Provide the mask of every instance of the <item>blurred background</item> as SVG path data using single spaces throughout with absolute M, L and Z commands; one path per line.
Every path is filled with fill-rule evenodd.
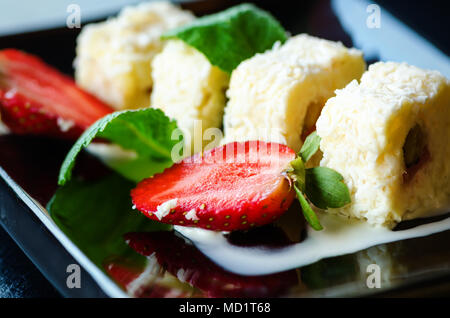
M 439 69 L 443 73 L 450 77 L 449 60 L 450 49 L 448 11 L 444 10 L 448 1 L 440 0 L 414 1 L 400 0 L 393 1 L 383 0 L 374 1 L 356 0 L 306 0 L 284 1 L 259 0 L 251 2 L 269 11 L 280 20 L 284 27 L 293 34 L 304 32 L 332 40 L 341 41 L 348 46 L 362 48 L 369 63 L 380 59 L 403 60 L 422 67 Z M 117 13 L 124 6 L 141 2 L 136 0 L 1 0 L 0 5 L 0 48 L 12 47 L 21 49 L 38 55 L 55 67 L 68 74 L 73 74 L 72 62 L 75 56 L 76 39 L 81 29 L 66 27 L 67 9 L 70 4 L 78 4 L 81 9 L 81 25 L 102 20 Z M 0 226 L 0 297 L 59 297 L 58 293 L 25 255 L 4 230 Z M 185 1 L 173 1 L 192 11 L 198 16 L 218 11 L 245 1 L 225 0 L 187 0 Z M 367 28 L 365 22 L 368 15 L 366 11 L 367 5 L 375 3 L 381 6 L 382 28 L 374 30 Z
M 369 61 L 378 57 L 376 52 L 360 43 L 352 43 L 352 35 L 348 34 L 350 30 L 343 30 L 342 19 L 350 20 L 367 39 L 380 36 L 387 40 L 389 36 L 388 28 L 383 26 L 380 30 L 369 30 L 364 24 L 368 14 L 365 10 L 367 4 L 375 3 L 430 42 L 448 57 L 450 53 L 450 40 L 447 33 L 449 29 L 448 12 L 444 9 L 448 1 L 442 0 L 413 1 L 403 0 L 390 1 L 386 0 L 370 1 L 360 0 L 303 0 L 287 1 L 265 0 L 248 1 L 226 0 L 180 0 L 173 1 L 192 11 L 198 16 L 218 11 L 242 2 L 252 2 L 259 6 L 268 10 L 280 20 L 285 28 L 293 34 L 305 32 L 332 40 L 339 40 L 348 46 L 353 45 L 364 50 Z M 136 0 L 51 0 L 38 1 L 27 0 L 1 0 L 0 5 L 0 48 L 16 47 L 38 55 L 69 75 L 73 71 L 71 65 L 75 52 L 75 40 L 80 31 L 79 27 L 71 29 L 66 27 L 67 9 L 70 4 L 78 4 L 81 10 L 81 26 L 87 23 L 102 20 L 117 13 L 123 6 L 135 4 L 142 1 Z M 404 52 L 404 43 L 393 42 L 389 44 Z M 417 62 L 408 60 L 407 62 L 426 67 Z M 382 24 L 386 20 L 382 9 Z M 420 51 L 412 54 L 420 55 Z M 337 12 L 338 7 L 342 8 Z

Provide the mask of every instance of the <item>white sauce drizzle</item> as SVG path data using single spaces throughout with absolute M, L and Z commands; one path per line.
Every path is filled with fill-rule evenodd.
M 408 230 L 393 231 L 383 227 L 374 227 L 363 221 L 352 219 L 348 219 L 338 216 L 325 213 L 317 213 L 324 228 L 322 231 L 315 231 L 308 226 L 307 233 L 307 238 L 302 242 L 278 249 L 268 249 L 252 247 L 243 247 L 230 244 L 221 232 L 217 232 L 180 226 L 175 226 L 175 230 L 190 240 L 204 254 L 220 266 L 231 272 L 242 275 L 265 275 L 292 269 L 311 264 L 322 259 L 356 252 L 376 245 L 413 238 L 426 236 L 450 229 L 450 217 L 440 221 L 417 226 Z
M 112 163 L 123 162 L 129 160 L 136 159 L 137 155 L 135 151 L 126 150 L 119 146 L 114 144 L 96 143 L 92 143 L 85 149 L 90 153 L 98 158 L 107 164 L 109 163 L 114 164 Z

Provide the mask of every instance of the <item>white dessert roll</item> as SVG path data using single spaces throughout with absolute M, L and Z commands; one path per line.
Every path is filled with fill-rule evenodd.
M 317 38 L 304 34 L 291 37 L 284 45 L 275 45 L 273 49 L 262 54 L 258 54 L 242 63 L 233 71 L 230 82 L 230 87 L 227 93 L 229 101 L 225 110 L 224 125 L 225 138 L 223 142 L 240 141 L 255 139 L 278 142 L 285 144 L 297 151 L 302 147 L 304 139 L 314 128 L 315 123 L 326 100 L 334 95 L 335 90 L 343 87 L 354 79 L 359 79 L 365 69 L 365 63 L 361 52 L 355 49 L 349 49 L 338 43 Z
M 370 66 L 368 71 L 362 76 L 360 85 L 355 80 L 342 90 L 337 91 L 336 96 L 328 100 L 317 122 L 317 132 L 321 139 L 320 149 L 324 153 L 320 165 L 334 169 L 342 174 L 351 194 L 352 203 L 342 208 L 328 211 L 367 220 L 371 224 L 391 227 L 402 220 L 428 216 L 445 211 L 450 205 L 450 82 L 438 72 L 423 70 L 413 66 L 391 62 L 385 63 L 380 62 Z
M 162 109 L 166 115 L 177 120 L 177 125 L 183 132 L 188 143 L 192 147 L 190 153 L 201 151 L 203 146 L 208 144 L 212 141 L 202 137 L 206 129 L 213 128 L 221 129 L 225 100 L 225 94 L 229 81 L 229 75 L 210 63 L 205 56 L 194 48 L 179 40 L 169 40 L 162 52 L 155 57 L 152 63 L 152 78 L 154 85 L 151 97 L 151 106 Z
M 163 42 L 160 38 L 164 32 L 192 21 L 195 17 L 191 13 L 169 3 L 170 2 L 145 2 L 133 7 L 127 7 L 122 10 L 117 17 L 109 19 L 104 22 L 86 25 L 77 39 L 76 58 L 74 63 L 76 83 L 117 109 L 148 107 L 150 95 L 153 83 L 151 76 L 151 62 L 155 55 L 163 49 Z

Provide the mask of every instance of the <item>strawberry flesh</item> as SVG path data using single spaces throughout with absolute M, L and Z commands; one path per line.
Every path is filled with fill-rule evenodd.
M 271 223 L 286 211 L 295 197 L 288 180 L 283 173 L 289 166 L 290 161 L 295 160 L 295 152 L 291 149 L 284 145 L 259 141 L 250 141 L 243 143 L 234 142 L 191 157 L 187 158 L 161 173 L 140 182 L 136 188 L 131 191 L 132 200 L 137 209 L 153 220 L 175 225 L 192 226 L 219 231 L 245 230 L 253 227 Z
M 97 120 L 114 110 L 93 96 L 79 88 L 71 78 L 61 73 L 38 58 L 29 54 L 13 49 L 0 50 L 0 117 L 2 121 L 14 134 L 31 134 L 74 139 L 78 137 L 82 132 Z

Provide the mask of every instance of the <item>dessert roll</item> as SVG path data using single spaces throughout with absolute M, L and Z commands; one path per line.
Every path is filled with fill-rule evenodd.
M 341 44 L 301 34 L 291 38 L 283 45 L 275 45 L 272 50 L 257 55 L 241 63 L 231 74 L 230 87 L 227 93 L 229 100 L 225 110 L 224 123 L 224 143 L 234 141 L 242 141 L 255 139 L 278 142 L 287 145 L 296 151 L 300 149 L 306 136 L 314 130 L 316 121 L 326 100 L 334 95 L 335 89 L 342 88 L 354 79 L 359 79 L 365 69 L 365 63 L 361 52 L 355 49 L 348 49 Z
M 450 85 L 449 80 L 436 71 L 428 71 L 404 63 L 380 62 L 370 66 L 368 71 L 362 76 L 360 84 L 354 81 L 341 90 L 337 91 L 336 96 L 328 100 L 317 122 L 317 133 L 321 138 L 320 149 L 324 153 L 320 165 L 331 168 L 342 174 L 351 194 L 352 203 L 340 209 L 331 209 L 330 212 L 366 220 L 371 224 L 392 227 L 400 221 L 414 218 L 430 216 L 445 211 L 450 205 Z
M 152 80 L 154 84 L 151 96 L 151 106 L 162 109 L 167 116 L 176 119 L 178 127 L 182 130 L 185 137 L 185 141 L 190 145 L 191 153 L 201 151 L 203 146 L 216 141 L 203 138 L 204 131 L 210 128 L 221 128 L 224 109 L 226 101 L 225 94 L 229 81 L 229 75 L 217 67 L 212 65 L 202 53 L 180 40 L 168 40 L 166 45 L 162 52 L 155 57 L 152 63 Z
M 86 25 L 77 39 L 76 58 L 74 63 L 76 83 L 117 109 L 148 107 L 153 83 L 151 75 L 151 62 L 155 55 L 163 49 L 163 43 L 160 38 L 164 32 L 192 21 L 194 17 L 190 12 L 182 10 L 168 2 L 146 2 L 133 7 L 127 7 L 122 10 L 117 17 L 109 19 L 104 22 Z

